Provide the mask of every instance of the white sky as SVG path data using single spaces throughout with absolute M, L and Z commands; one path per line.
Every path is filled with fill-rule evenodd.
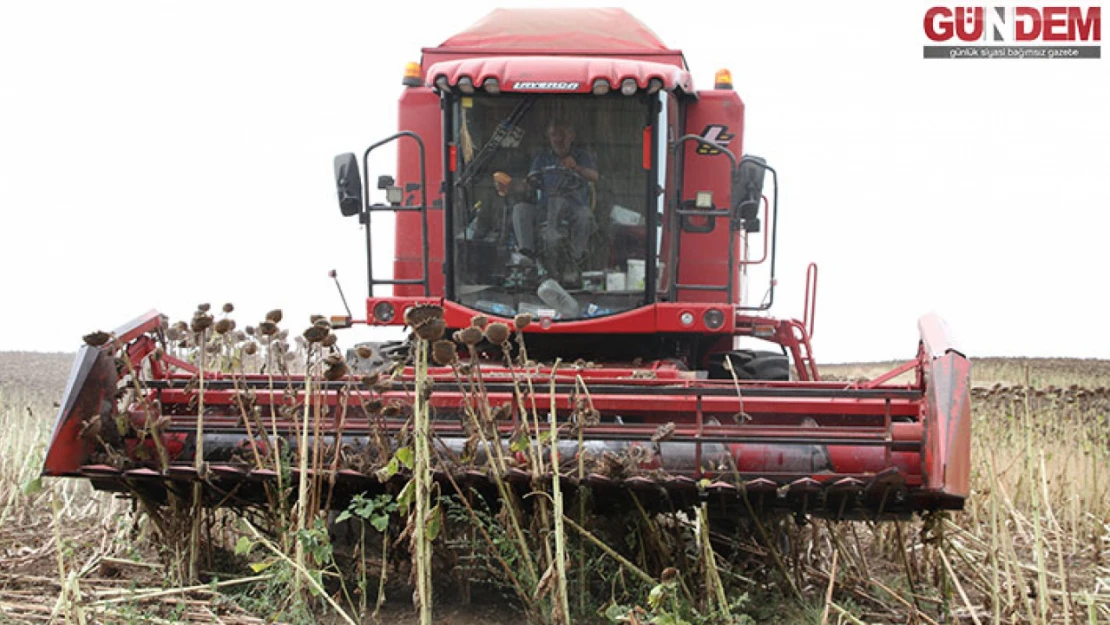
M 258 320 L 268 308 L 283 307 L 295 332 L 315 313 L 343 312 L 327 270 L 336 268 L 357 315 L 366 293 L 363 232 L 337 210 L 332 179 L 332 155 L 356 151 L 394 132 L 404 64 L 499 6 L 523 6 L 516 2 L 356 2 L 5 2 L 0 12 L 0 350 L 73 351 L 88 331 L 113 328 L 152 308 L 182 319 L 200 302 L 235 302 L 241 324 Z M 697 87 L 710 88 L 715 69 L 728 67 L 747 106 L 745 151 L 767 157 L 781 175 L 777 316 L 801 318 L 806 265 L 813 260 L 821 266 L 814 353 L 821 362 L 912 358 L 917 344 L 916 318 L 933 309 L 945 317 L 967 355 L 1110 357 L 1110 322 L 1102 274 L 1110 222 L 1110 60 L 922 60 L 924 3 L 630 2 L 630 10 L 672 47 L 684 50 Z M 386 267 L 393 234 L 382 221 L 377 267 Z M 371 174 L 394 173 L 391 159 L 383 158 Z

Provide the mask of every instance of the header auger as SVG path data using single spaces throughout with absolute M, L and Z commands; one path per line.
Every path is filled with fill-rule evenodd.
M 155 311 L 80 349 L 44 464 L 45 475 L 87 477 L 98 488 L 130 493 L 155 503 L 201 482 L 209 506 L 263 506 L 287 476 L 310 470 L 321 505 L 339 506 L 357 492 L 395 488 L 406 469 L 396 453 L 411 443 L 413 407 L 427 401 L 436 479 L 455 486 L 541 488 L 557 474 L 564 485 L 603 493 L 648 492 L 643 500 L 673 507 L 708 500 L 718 516 L 781 511 L 841 518 L 890 518 L 929 510 L 961 508 L 969 492 L 969 361 L 953 347 L 941 320 L 924 316 L 916 358 L 869 382 L 822 382 L 810 345 L 817 270 L 808 275 L 804 320 L 771 318 L 778 233 L 778 174 L 765 160 L 742 153 L 744 107 L 726 71 L 712 90 L 696 90 L 683 58 L 622 9 L 500 10 L 424 54 L 418 70 L 406 72 L 398 133 L 365 151 L 335 158 L 340 209 L 366 227 L 369 291 L 363 319 L 314 320 L 298 353 L 308 371 L 292 373 L 286 359 L 295 351 L 275 320 L 249 337 L 213 320 L 176 327 Z M 396 212 L 396 253 L 392 278 L 381 278 L 370 264 L 374 213 Z M 343 357 L 332 331 L 356 323 L 406 329 L 405 343 L 362 346 Z M 398 175 L 377 178 L 388 202 L 371 203 L 369 154 L 385 144 L 398 147 Z M 557 468 L 521 441 L 557 446 Z M 431 351 L 426 377 L 413 364 L 414 347 Z M 558 420 L 558 441 L 545 434 L 550 413 Z M 392 286 L 391 296 L 376 295 L 378 285 Z

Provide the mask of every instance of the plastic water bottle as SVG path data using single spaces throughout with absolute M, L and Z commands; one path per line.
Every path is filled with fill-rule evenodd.
M 541 283 L 536 293 L 544 303 L 556 310 L 562 319 L 575 318 L 579 316 L 580 308 L 578 302 L 568 293 L 561 286 L 558 282 L 553 279 L 549 278 Z

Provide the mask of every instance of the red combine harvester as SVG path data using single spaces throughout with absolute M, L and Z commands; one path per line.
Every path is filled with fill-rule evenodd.
M 521 327 L 529 361 L 509 362 L 498 345 L 478 344 L 478 363 L 490 405 L 512 407 L 498 414 L 505 441 L 522 425 L 517 382 L 529 380 L 545 413 L 552 387 L 558 419 L 567 419 L 587 390 L 597 421 L 582 428 L 582 440 L 559 440 L 565 459 L 582 452 L 636 459 L 613 471 L 561 471 L 566 481 L 599 489 L 653 491 L 684 502 L 707 498 L 720 510 L 781 509 L 841 518 L 885 518 L 936 509 L 959 509 L 969 493 L 969 362 L 953 347 L 939 318 L 922 317 L 916 358 L 869 382 L 821 381 L 810 344 L 816 288 L 816 267 L 807 274 L 804 320 L 772 318 L 778 210 L 778 173 L 761 158 L 742 155 L 744 106 L 725 70 L 717 73 L 714 89 L 696 90 L 681 51 L 668 48 L 644 25 L 621 9 L 499 10 L 432 49 L 405 71 L 398 132 L 357 155 L 340 155 L 335 162 L 340 208 L 365 226 L 370 294 L 364 319 L 332 317 L 332 325 L 406 326 L 406 312 L 426 303 L 442 307 L 448 337 L 480 315 Z M 280 477 L 266 457 L 281 440 L 296 448 L 307 396 L 320 397 L 310 440 L 325 449 L 343 450 L 325 470 L 340 496 L 376 487 L 372 467 L 348 462 L 350 456 L 387 445 L 404 428 L 415 374 L 410 362 L 371 389 L 358 386 L 359 376 L 231 375 L 174 356 L 164 317 L 153 312 L 118 330 L 108 344 L 82 347 L 72 373 L 45 462 L 45 475 L 87 477 L 95 486 L 160 500 L 201 480 L 211 506 L 261 502 L 261 485 Z M 468 400 L 450 367 L 430 368 L 435 437 L 457 457 L 467 444 L 462 409 Z M 384 279 L 371 264 L 372 215 L 396 214 L 394 278 Z M 399 173 L 376 179 L 388 202 L 372 203 L 367 165 L 375 149 L 396 142 Z M 408 346 L 385 345 L 370 359 L 352 358 L 352 369 L 380 369 Z M 377 285 L 391 285 L 392 296 L 375 296 Z M 892 382 L 912 373 L 912 384 Z

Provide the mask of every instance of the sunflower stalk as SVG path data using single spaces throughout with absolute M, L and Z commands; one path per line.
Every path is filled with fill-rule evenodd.
M 198 353 L 198 401 L 196 435 L 196 444 L 194 466 L 199 479 L 193 484 L 192 499 L 193 515 L 190 527 L 190 537 L 187 560 L 187 576 L 190 581 L 196 581 L 198 577 L 198 562 L 201 543 L 201 530 L 203 514 L 204 464 L 204 424 L 205 402 L 206 329 L 201 329 L 196 335 L 199 346 Z
M 308 493 L 309 489 L 308 476 L 308 447 L 309 428 L 312 405 L 312 390 L 313 370 L 311 360 L 305 376 L 305 398 L 300 439 L 298 445 L 299 455 L 298 497 L 295 530 L 298 534 L 309 527 L 308 518 Z M 306 556 L 303 541 L 297 540 L 294 547 L 295 551 L 295 565 L 300 569 L 306 569 Z M 296 577 L 295 589 L 298 593 L 301 588 L 301 577 Z
M 420 625 L 431 625 L 433 602 L 431 580 L 431 555 L 430 542 L 427 538 L 428 511 L 430 491 L 429 483 L 431 478 L 430 456 L 428 443 L 430 432 L 425 390 L 428 385 L 427 342 L 418 335 L 415 345 L 415 395 L 413 407 L 414 421 L 414 459 L 413 476 L 415 492 L 415 523 L 413 539 L 415 546 L 417 587 L 416 592 Z
M 550 442 L 551 465 L 553 469 L 552 488 L 554 511 L 554 523 L 556 554 L 554 563 L 557 576 L 557 584 L 558 596 L 556 597 L 562 617 L 562 621 L 568 625 L 571 622 L 567 592 L 565 531 L 563 521 L 563 512 L 564 508 L 560 480 L 558 450 L 558 431 L 556 413 L 556 372 L 559 362 L 552 369 L 550 384 L 550 407 L 549 420 L 551 437 Z

